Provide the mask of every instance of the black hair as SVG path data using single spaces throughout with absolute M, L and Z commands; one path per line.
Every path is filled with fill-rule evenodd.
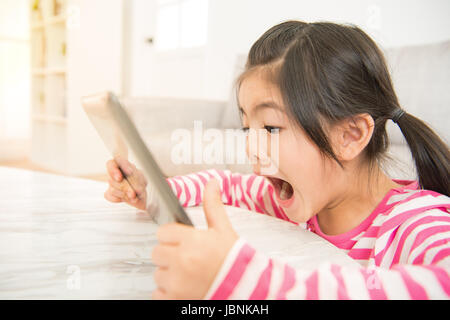
M 307 23 L 299 21 L 287 21 L 270 28 L 253 45 L 249 53 L 245 70 L 237 82 L 241 82 L 250 71 L 260 67 L 271 67 L 275 82 L 279 87 L 288 111 L 322 153 L 330 157 L 340 163 L 335 154 L 323 126 L 323 120 L 331 124 L 344 119 L 367 113 L 373 118 L 375 125 L 371 139 L 364 151 L 366 158 L 371 164 L 376 163 L 384 156 L 389 144 L 386 128 L 386 121 L 394 118 L 402 132 L 411 151 L 418 175 L 420 187 L 449 196 L 450 151 L 448 147 L 431 128 L 419 119 L 404 111 L 400 106 L 385 62 L 384 55 L 371 38 L 358 27 L 327 22 Z

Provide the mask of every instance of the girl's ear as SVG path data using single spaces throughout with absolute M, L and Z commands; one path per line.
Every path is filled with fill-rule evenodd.
M 374 120 L 369 114 L 363 113 L 341 121 L 334 125 L 331 129 L 331 139 L 334 151 L 339 161 L 351 161 L 360 155 L 368 144 L 373 134 L 374 126 Z

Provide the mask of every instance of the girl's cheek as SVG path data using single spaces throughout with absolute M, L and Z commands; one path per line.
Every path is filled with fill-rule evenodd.
M 281 171 L 285 174 L 286 178 L 294 179 L 299 175 L 301 175 L 298 170 L 302 168 L 304 160 L 301 146 L 297 140 L 296 142 L 295 136 L 288 133 L 279 137 L 278 146 L 278 152 L 279 164 Z
M 323 179 L 323 158 L 315 147 L 300 137 L 295 136 L 289 141 L 280 145 L 280 156 L 282 169 L 294 189 L 294 193 L 295 199 L 292 206 L 287 213 L 289 217 L 297 222 L 305 222 L 311 218 L 316 213 L 316 209 L 320 207 L 319 202 L 323 188 L 326 179 Z
M 313 211 L 310 208 L 308 201 L 305 201 L 305 199 L 302 194 L 296 191 L 295 194 L 295 199 L 292 206 L 286 209 L 283 209 L 287 216 L 290 220 L 299 223 L 304 223 L 311 219 L 314 215 Z

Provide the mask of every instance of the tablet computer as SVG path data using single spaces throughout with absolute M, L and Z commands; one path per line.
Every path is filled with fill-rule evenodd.
M 136 163 L 146 179 L 146 191 L 147 196 L 146 211 L 148 211 L 158 224 L 162 224 L 170 222 L 177 222 L 189 225 L 193 224 L 182 207 L 166 180 L 162 172 L 151 153 L 142 139 L 136 127 L 127 112 L 122 106 L 117 97 L 111 91 L 97 94 L 88 96 L 82 98 L 82 105 L 88 117 L 121 170 L 123 176 L 138 195 L 139 183 L 143 186 L 143 183 L 137 180 L 136 176 L 126 174 L 126 168 L 121 167 L 122 159 L 127 159 L 131 152 L 135 159 Z

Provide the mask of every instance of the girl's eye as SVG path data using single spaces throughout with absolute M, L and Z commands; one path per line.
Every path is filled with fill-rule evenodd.
M 264 126 L 264 128 L 267 132 L 271 133 L 275 133 L 274 134 L 279 132 L 281 128 L 273 126 Z M 241 130 L 246 133 L 248 133 L 249 129 L 249 127 L 242 127 Z
M 271 126 L 264 126 L 264 129 L 268 131 L 270 133 L 277 133 L 281 130 L 280 129 L 279 127 Z

